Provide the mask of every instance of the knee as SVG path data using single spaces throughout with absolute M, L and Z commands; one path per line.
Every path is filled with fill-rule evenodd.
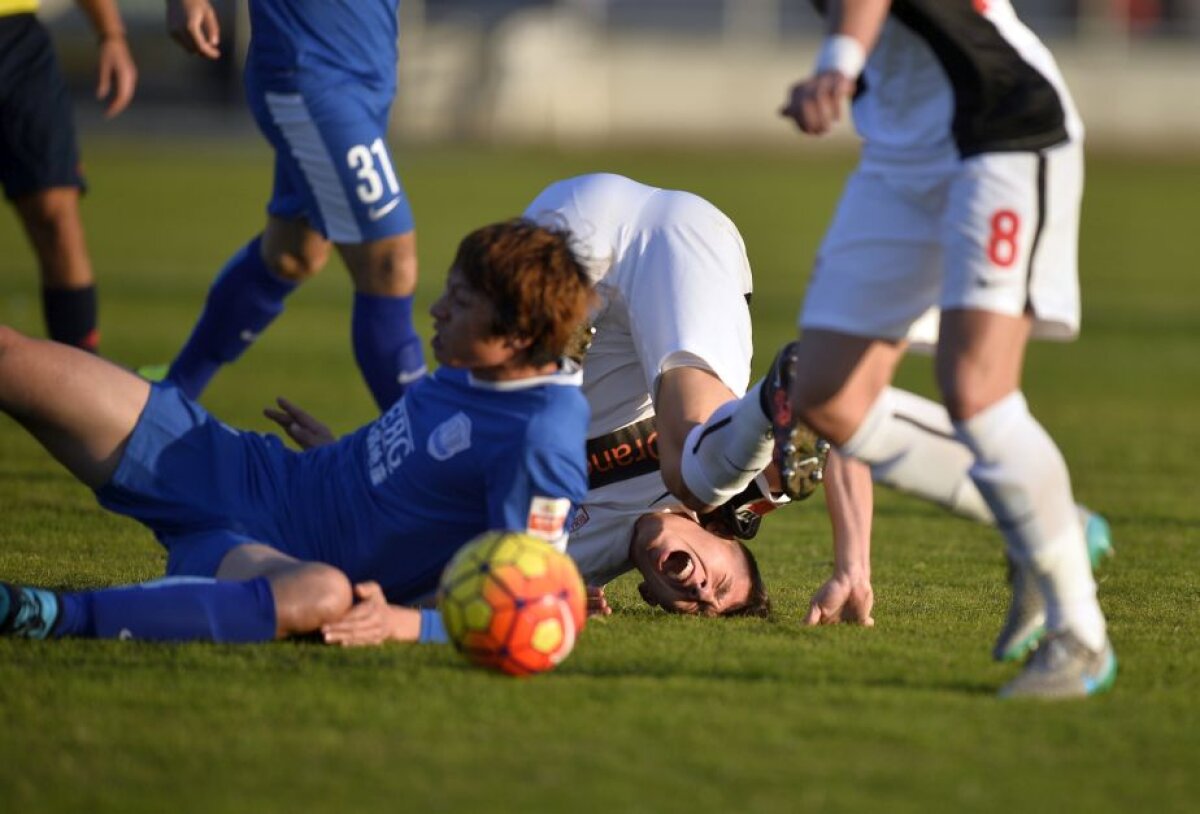
M 56 188 L 39 192 L 20 200 L 17 205 L 19 210 L 30 229 L 45 232 L 60 230 L 68 220 L 76 217 L 78 212 L 78 190 L 71 188 Z
M 321 271 L 328 261 L 330 252 L 330 243 L 314 233 L 293 245 L 267 248 L 265 262 L 274 275 L 290 282 L 300 283 L 314 276 Z
M 381 296 L 407 296 L 412 294 L 417 281 L 417 258 L 411 241 L 391 240 L 378 245 L 363 247 L 363 251 L 343 252 L 357 289 L 363 293 Z
M 298 568 L 272 578 L 271 582 L 276 604 L 277 627 L 282 635 L 302 634 L 316 631 L 323 625 L 336 620 L 346 613 L 353 604 L 353 591 L 348 577 L 340 569 L 320 563 L 306 563 Z
M 2 358 L 7 352 L 25 339 L 23 334 L 7 325 L 0 324 L 0 358 Z
M 853 435 L 863 415 L 853 412 L 843 400 L 833 399 L 799 405 L 796 410 L 796 417 L 820 436 L 837 444 L 843 444 Z
M 968 367 L 961 366 L 951 370 L 939 371 L 939 386 L 944 404 L 952 420 L 960 421 L 969 419 L 981 412 L 997 400 L 994 392 L 994 384 L 984 375 Z

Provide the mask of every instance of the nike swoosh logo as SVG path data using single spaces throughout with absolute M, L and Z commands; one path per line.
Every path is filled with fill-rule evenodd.
M 396 197 L 389 202 L 379 207 L 372 207 L 368 209 L 368 216 L 371 221 L 377 221 L 385 216 L 398 206 L 401 201 L 401 197 Z
M 417 370 L 409 372 L 401 371 L 397 376 L 397 382 L 402 385 L 406 385 L 416 381 L 427 374 L 427 368 L 423 366 Z

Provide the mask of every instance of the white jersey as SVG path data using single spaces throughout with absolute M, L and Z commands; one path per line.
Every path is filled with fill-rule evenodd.
M 656 382 L 665 371 L 680 367 L 696 367 L 713 372 L 737 397 L 744 393 L 749 381 L 752 343 L 748 301 L 753 283 L 743 240 L 731 220 L 706 200 L 689 193 L 652 187 L 612 174 L 592 174 L 553 183 L 528 206 L 524 215 L 546 224 L 565 226 L 574 234 L 575 248 L 587 265 L 600 300 L 591 320 L 596 333 L 584 363 L 583 391 L 592 411 L 588 437 L 594 439 L 653 416 Z M 633 523 L 643 514 L 676 506 L 656 469 L 591 489 L 577 516 L 568 547 L 589 584 L 602 584 L 631 567 L 628 552 Z M 588 462 L 593 469 L 622 464 L 608 459 Z M 657 452 L 632 450 L 630 459 Z
M 863 163 L 914 164 L 922 168 L 988 152 L 1037 151 L 1083 137 L 1083 127 L 1054 58 L 1041 41 L 1020 21 L 1008 0 L 895 0 L 865 67 L 853 106 L 854 126 L 864 140 Z

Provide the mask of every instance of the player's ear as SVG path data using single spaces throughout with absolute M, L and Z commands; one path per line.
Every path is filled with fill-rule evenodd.
M 521 335 L 511 335 L 505 338 L 505 343 L 515 351 L 519 352 L 523 352 L 527 350 L 532 346 L 533 342 L 531 338 Z

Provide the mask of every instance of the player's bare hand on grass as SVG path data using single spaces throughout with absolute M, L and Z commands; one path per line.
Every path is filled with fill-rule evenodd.
M 220 30 L 218 18 L 209 0 L 167 0 L 167 26 L 170 36 L 187 52 L 200 55 L 214 60 L 219 58 Z
M 137 82 L 137 70 L 126 40 L 123 35 L 104 36 L 99 46 L 96 98 L 101 101 L 109 100 L 105 111 L 106 118 L 112 118 L 120 114 L 129 104 L 133 97 Z
M 836 71 L 827 71 L 792 86 L 786 104 L 780 109 L 780 115 L 792 119 L 803 132 L 812 135 L 824 135 L 841 119 L 844 102 L 854 93 L 855 81 Z
M 594 616 L 607 616 L 612 614 L 612 609 L 607 602 L 603 586 L 587 586 L 587 613 L 589 617 Z
M 266 417 L 278 424 L 295 443 L 303 449 L 309 449 L 333 443 L 337 440 L 330 428 L 305 411 L 281 396 L 275 399 L 279 409 L 268 407 L 263 412 Z
M 338 621 L 324 625 L 321 631 L 325 643 L 340 646 L 368 646 L 396 640 L 406 641 L 415 640 L 419 629 L 419 611 L 407 608 L 394 607 L 389 604 L 379 584 L 373 580 L 354 585 L 356 603 Z M 408 623 L 416 621 L 417 629 L 410 631 L 413 625 Z
M 814 595 L 811 601 L 809 611 L 804 620 L 804 624 L 809 625 L 838 624 L 843 622 L 860 624 L 869 627 L 874 626 L 874 620 L 871 614 L 874 600 L 872 588 L 869 581 L 851 579 L 844 575 L 835 575 L 823 584 Z

